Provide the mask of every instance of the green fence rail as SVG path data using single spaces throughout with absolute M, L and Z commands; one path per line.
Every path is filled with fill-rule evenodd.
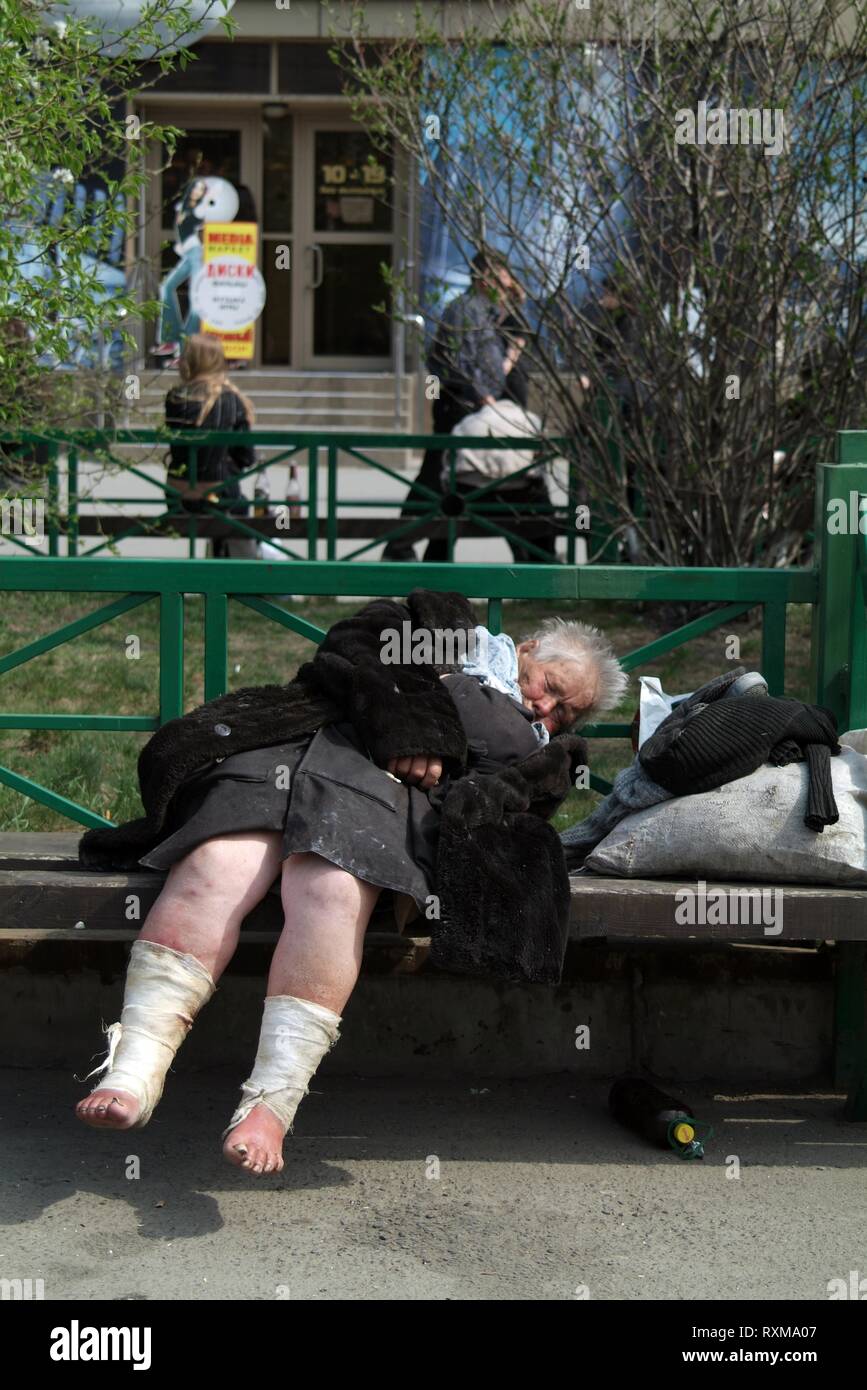
M 341 513 L 351 508 L 371 513 L 407 510 L 410 514 L 384 529 L 380 526 L 344 559 L 357 559 L 388 541 L 420 539 L 428 523 L 440 522 L 446 531 L 449 562 L 464 524 L 472 525 L 478 532 L 519 544 L 538 561 L 550 563 L 550 555 L 530 538 L 514 533 L 514 519 L 538 518 L 566 537 L 567 563 L 576 562 L 575 511 L 579 495 L 576 441 L 563 437 L 468 437 L 456 441 L 452 435 L 286 431 L 258 429 L 245 432 L 140 430 L 27 433 L 8 446 L 13 453 L 44 449 L 48 455 L 48 556 L 58 557 L 60 536 L 66 536 L 69 556 L 104 554 L 116 542 L 170 526 L 187 539 L 190 558 L 195 558 L 203 521 L 218 519 L 242 539 L 261 539 L 265 533 L 289 561 L 336 559 Z M 198 484 L 198 451 L 204 447 L 245 445 L 275 451 L 235 477 L 241 483 L 275 464 L 299 464 L 306 479 L 306 495 L 297 500 L 303 516 L 289 530 L 289 539 L 303 544 L 301 551 L 283 543 L 283 534 L 230 511 L 231 501 L 224 494 L 228 479 L 208 489 L 218 498 L 193 515 L 182 507 L 182 491 L 169 482 L 159 482 L 116 450 L 130 445 L 167 449 L 172 442 L 188 448 L 188 483 Z M 566 506 L 540 502 L 511 504 L 503 498 L 500 479 L 466 492 L 456 487 L 456 459 L 459 448 L 509 448 L 530 455 L 526 466 L 509 476 L 512 481 L 560 457 L 567 461 Z M 369 455 L 370 451 L 391 452 L 440 448 L 448 464 L 448 485 L 440 492 L 416 483 L 419 500 L 407 501 L 405 492 L 414 478 Z M 154 490 L 154 496 L 138 499 L 110 496 L 82 499 L 79 487 L 82 464 L 93 459 L 118 467 Z M 83 549 L 82 540 L 82 504 L 85 500 L 97 507 L 158 508 L 153 517 L 131 519 L 129 525 Z M 401 485 L 400 497 L 363 499 L 339 496 L 340 460 L 369 468 Z M 65 509 L 60 506 L 59 459 L 66 456 L 67 490 Z M 610 523 L 604 521 L 604 535 L 593 530 L 585 537 L 593 550 L 610 534 Z M 324 465 L 327 480 L 324 499 L 320 494 L 319 470 Z M 23 551 L 33 552 L 25 541 L 9 536 Z
M 867 569 L 864 538 L 856 529 L 838 530 L 824 523 L 833 511 L 867 494 L 867 438 L 864 434 L 863 462 L 820 466 L 818 483 L 817 560 L 814 569 L 664 569 L 634 566 L 484 565 L 413 565 L 338 561 L 298 562 L 292 570 L 292 591 L 302 596 L 367 596 L 399 594 L 414 586 L 459 590 L 472 599 L 487 601 L 487 626 L 499 632 L 504 599 L 554 599 L 573 617 L 584 600 L 713 604 L 712 610 L 620 658 L 629 672 L 758 607 L 762 614 L 762 667 L 772 693 L 785 693 L 786 605 L 803 602 L 813 606 L 812 685 L 814 699 L 833 708 L 842 728 L 867 725 L 864 598 Z M 160 603 L 159 709 L 149 714 L 0 712 L 0 729 L 69 729 L 150 731 L 183 712 L 185 595 L 201 595 L 204 601 L 204 696 L 209 700 L 228 689 L 229 614 L 252 611 L 316 643 L 325 634 L 305 617 L 274 601 L 286 588 L 283 564 L 242 560 L 120 559 L 110 564 L 87 558 L 16 558 L 0 561 L 0 592 L 74 592 L 110 595 L 109 601 L 16 650 L 0 655 L 0 676 L 150 600 Z M 6 767 L 0 767 L 0 782 L 84 825 L 111 824 L 96 813 Z M 611 722 L 588 726 L 584 732 L 592 738 L 628 737 L 627 724 Z M 609 789 L 595 774 L 590 781 L 597 790 Z
M 694 603 L 713 609 L 621 657 L 622 666 L 631 671 L 749 611 L 762 610 L 762 668 L 772 693 L 785 693 L 786 621 L 788 603 L 812 605 L 811 690 L 813 700 L 832 709 L 841 729 L 867 727 L 867 431 L 839 434 L 836 463 L 817 466 L 814 560 L 811 569 L 671 569 L 609 565 L 413 565 L 297 558 L 290 585 L 297 595 L 359 597 L 404 594 L 412 587 L 459 591 L 486 604 L 486 625 L 500 632 L 503 600 L 553 600 L 567 617 L 579 616 L 584 601 Z M 105 596 L 105 602 L 16 649 L 0 653 L 0 676 L 150 601 L 159 603 L 159 697 L 156 711 L 134 715 L 99 712 L 16 713 L 0 698 L 0 729 L 150 732 L 184 712 L 184 612 L 187 595 L 200 596 L 204 604 L 204 696 L 210 700 L 228 689 L 229 620 L 253 611 L 316 644 L 324 635 L 322 629 L 275 600 L 288 586 L 284 564 L 247 560 L 195 560 L 63 558 L 56 555 L 0 558 L 0 594 L 74 593 Z M 849 1118 L 867 1115 L 867 1039 L 863 1027 L 865 944 L 845 941 L 838 946 L 835 1022 L 836 1081 L 847 1086 L 860 1077 L 860 1088 L 850 1093 Z M 113 822 L 13 769 L 0 765 L 0 783 L 82 826 L 111 826 Z M 582 731 L 592 738 L 629 737 L 629 725 L 613 722 L 589 726 Z M 609 785 L 591 774 L 591 785 L 602 792 Z

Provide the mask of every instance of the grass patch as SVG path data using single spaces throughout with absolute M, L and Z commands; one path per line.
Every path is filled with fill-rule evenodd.
M 159 604 L 154 600 L 3 675 L 3 712 L 157 715 L 159 703 Z M 24 730 L 0 730 L 0 763 L 118 823 L 141 814 L 135 763 L 148 733 Z M 229 688 L 288 681 L 313 649 L 309 641 L 230 601 Z M 669 692 L 687 692 L 732 665 L 725 656 L 725 636 L 732 631 L 740 640 L 740 661 L 753 670 L 760 666 L 761 632 L 758 617 L 697 639 L 633 674 L 627 697 L 612 719 L 630 721 L 637 705 L 637 675 L 656 674 Z M 503 603 L 503 629 L 518 640 L 546 616 L 577 617 L 603 628 L 621 656 L 668 630 L 658 605 L 516 601 Z M 8 594 L 0 614 L 0 653 L 8 653 L 106 603 L 105 594 Z M 6 787 L 0 785 L 0 830 L 36 831 L 77 829 L 77 823 Z M 186 599 L 184 699 L 188 710 L 204 699 L 203 600 L 193 594 Z M 809 698 L 810 607 L 794 604 L 788 608 L 787 694 Z M 592 740 L 592 770 L 609 780 L 631 760 L 631 749 L 625 740 Z M 322 598 L 281 605 L 324 629 L 353 610 L 347 605 Z M 560 830 L 588 813 L 600 798 L 592 791 L 572 792 L 553 822 Z

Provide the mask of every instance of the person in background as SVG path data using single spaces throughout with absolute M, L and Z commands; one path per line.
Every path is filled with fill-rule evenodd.
M 504 526 L 516 535 L 531 542 L 546 553 L 548 563 L 556 563 L 556 534 L 549 515 L 521 515 L 524 507 L 550 503 L 551 499 L 544 471 L 540 468 L 523 474 L 518 479 L 489 495 L 494 500 L 509 503 L 515 510 L 515 515 L 502 518 Z M 528 411 L 529 381 L 525 351 L 531 332 L 524 320 L 522 312 L 527 293 L 518 280 L 510 274 L 511 283 L 507 295 L 507 309 L 499 327 L 504 350 L 506 377 L 501 398 L 516 403 L 524 412 Z M 515 563 L 546 562 L 535 552 L 509 541 Z M 522 457 L 524 464 L 530 463 L 530 453 Z M 509 429 L 504 429 L 503 434 L 514 433 Z
M 514 366 L 514 355 L 507 356 L 501 328 L 508 310 L 508 297 L 515 282 L 502 255 L 484 247 L 472 258 L 470 288 L 450 302 L 445 308 L 428 360 L 429 371 L 439 379 L 439 396 L 433 403 L 433 432 L 448 435 L 459 421 L 486 405 L 493 405 L 505 392 L 507 379 Z M 442 450 L 426 450 L 420 471 L 407 496 L 406 502 L 429 502 L 429 498 L 417 490 L 417 483 L 438 492 L 441 488 Z M 403 537 L 388 542 L 382 555 L 385 560 L 416 560 L 410 537 Z M 447 559 L 447 541 L 432 538 L 423 557 L 428 562 Z M 400 519 L 419 515 L 404 507 Z
M 245 515 L 249 507 L 236 476 L 254 466 L 255 449 L 243 438 L 254 422 L 255 416 L 252 403 L 230 380 L 221 342 L 209 335 L 194 332 L 186 341 L 179 367 L 181 384 L 168 392 L 165 404 L 166 427 L 175 430 L 197 429 L 239 433 L 238 445 L 210 445 L 199 448 L 196 454 L 195 482 L 189 446 L 171 444 L 167 480 L 183 493 L 181 506 L 187 511 L 205 511 L 208 502 L 215 506 L 228 500 L 228 512 Z M 219 538 L 214 543 L 214 558 L 238 557 L 238 542 Z M 225 482 L 223 488 L 213 489 L 216 482 Z M 249 541 L 254 556 L 256 541 Z M 248 544 L 243 537 L 239 544 Z

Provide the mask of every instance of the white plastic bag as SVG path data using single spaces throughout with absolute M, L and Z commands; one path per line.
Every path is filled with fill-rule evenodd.
M 526 437 L 536 439 L 544 433 L 541 418 L 505 397 L 492 405 L 487 405 L 458 422 L 452 430 L 453 437 Z M 482 448 L 459 448 L 456 458 L 456 474 L 479 474 L 491 480 L 505 480 L 534 461 L 532 449 Z M 448 461 L 444 455 L 442 474 L 443 486 L 448 483 Z M 527 481 L 538 474 L 539 469 L 531 469 L 523 478 Z
M 639 748 L 656 730 L 663 721 L 672 711 L 674 704 L 688 697 L 684 695 L 669 695 L 664 692 L 659 678 L 643 676 L 639 678 L 640 691 L 639 708 L 639 725 L 638 744 Z

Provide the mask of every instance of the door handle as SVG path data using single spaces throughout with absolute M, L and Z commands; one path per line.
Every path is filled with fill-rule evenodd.
M 322 285 L 324 277 L 324 257 L 322 249 L 319 244 L 314 243 L 308 249 L 312 250 L 314 259 L 314 277 L 309 288 L 317 289 Z

